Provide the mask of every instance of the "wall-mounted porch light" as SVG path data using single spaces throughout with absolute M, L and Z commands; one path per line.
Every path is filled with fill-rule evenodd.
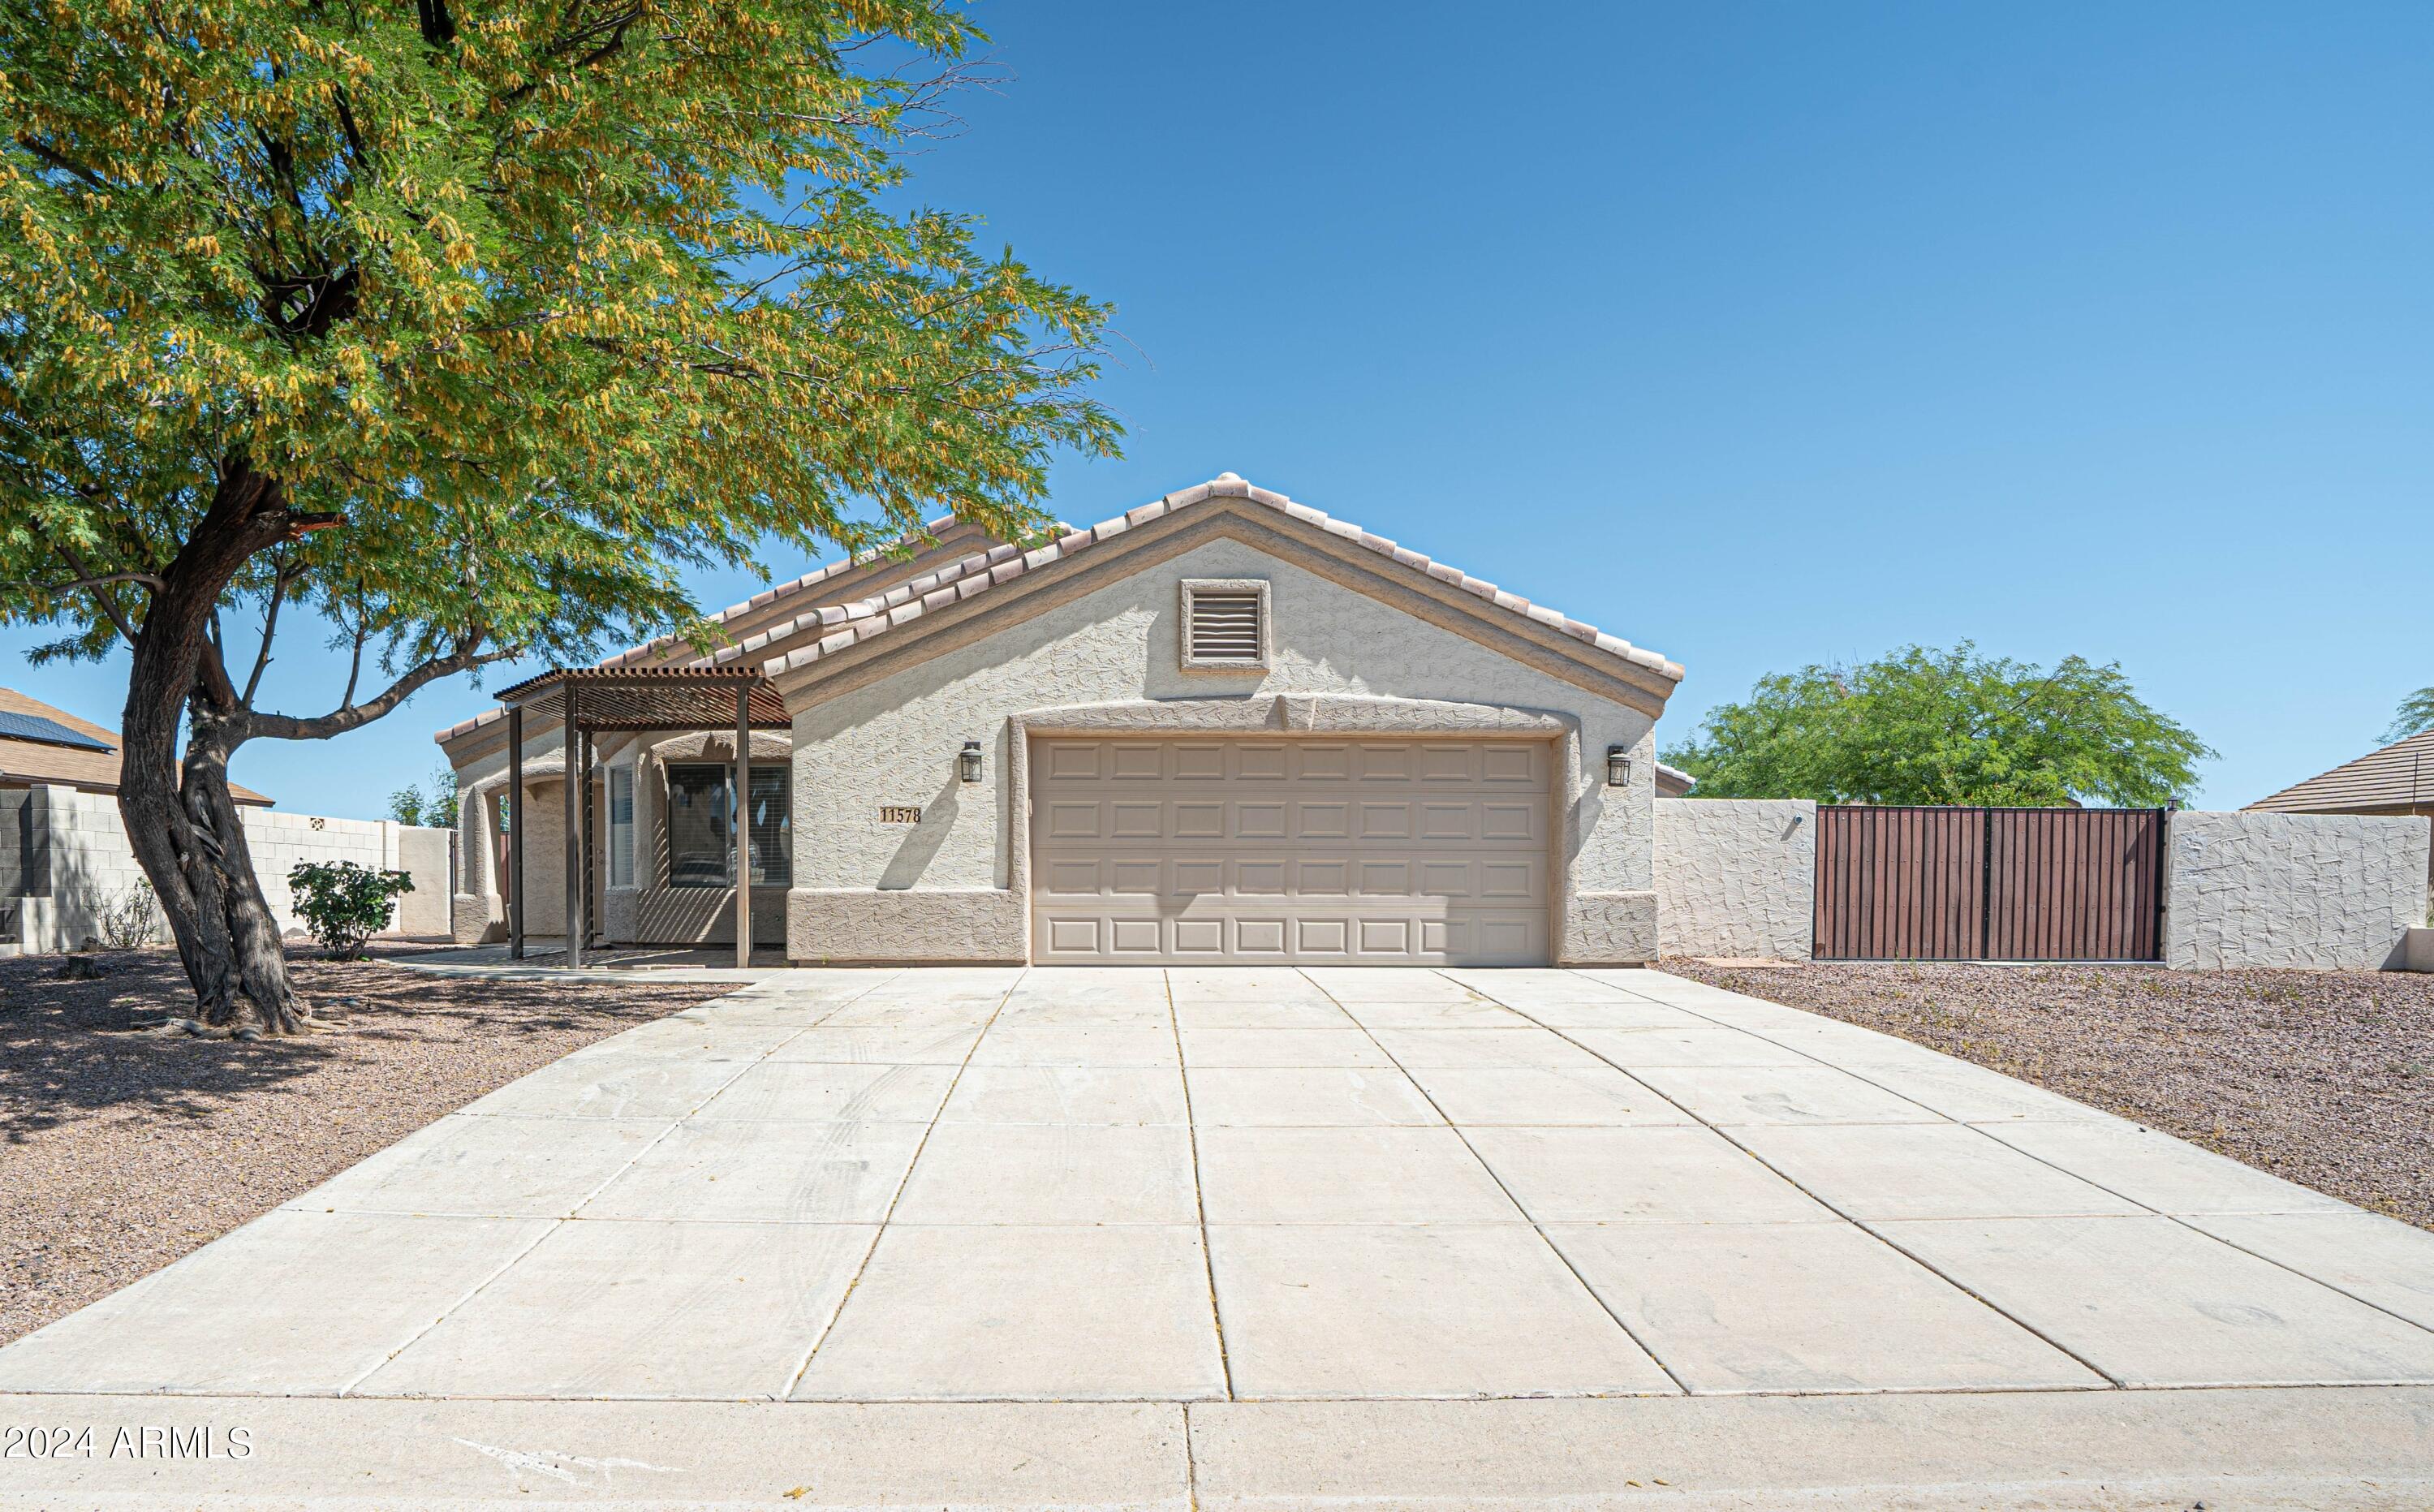
M 958 757 L 961 780 L 965 783 L 977 783 L 983 780 L 984 761 L 981 744 L 977 739 L 967 739 Z
M 1619 787 L 1627 786 L 1631 783 L 1631 762 L 1625 747 L 1610 746 L 1606 754 L 1606 785 Z

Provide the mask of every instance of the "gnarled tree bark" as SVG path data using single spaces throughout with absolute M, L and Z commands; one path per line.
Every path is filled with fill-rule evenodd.
M 225 773 L 229 746 L 219 729 L 202 717 L 182 764 L 179 752 L 180 729 L 189 708 L 205 714 L 199 679 L 211 648 L 209 628 L 222 594 L 248 560 L 285 537 L 298 522 L 278 483 L 240 455 L 224 460 L 211 504 L 154 588 L 143 622 L 133 628 L 129 697 L 123 714 L 119 807 L 134 853 L 155 890 L 207 1024 L 234 1025 L 250 1010 L 266 1033 L 295 1033 L 309 1011 L 289 987 L 278 931 L 253 868 Z

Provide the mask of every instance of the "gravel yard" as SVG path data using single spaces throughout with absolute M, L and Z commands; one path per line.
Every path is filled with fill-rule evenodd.
M 1930 964 L 1820 964 L 1750 969 L 1669 959 L 1663 969 L 1710 984 L 1891 1033 L 2123 1115 L 2356 1204 L 2434 1228 L 2434 974 L 2254 970 L 2185 973 L 2155 968 Z
M 326 1013 L 347 1015 L 330 1033 L 248 1044 L 130 1027 L 191 1010 L 192 999 L 172 952 L 103 954 L 101 981 L 62 981 L 58 955 L 0 960 L 0 1342 L 16 1337 L 131 1281 L 310 1188 L 454 1108 L 584 1044 L 731 989 L 712 983 L 560 984 L 431 977 L 377 961 L 340 965 L 298 954 L 291 963 L 300 988 Z

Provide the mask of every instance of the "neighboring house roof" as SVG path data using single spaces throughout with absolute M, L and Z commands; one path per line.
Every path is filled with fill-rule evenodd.
M 58 784 L 94 792 L 115 793 L 120 782 L 120 738 L 117 732 L 12 690 L 0 687 L 0 785 Z M 231 782 L 231 796 L 240 804 L 269 807 L 273 799 Z
M 1655 765 L 1654 784 L 1657 797 L 1679 798 L 1688 794 L 1694 787 L 1696 780 L 1691 774 L 1659 762 Z
M 742 631 L 742 611 L 750 610 L 759 627 L 693 665 L 757 662 L 770 678 L 808 674 L 819 663 L 993 592 L 1071 562 L 1091 548 L 1180 517 L 1197 505 L 1236 503 L 1280 531 L 1338 540 L 1371 555 L 1371 568 L 1490 610 L 1493 617 L 1533 624 L 1578 661 L 1597 663 L 1658 711 L 1685 671 L 1678 663 L 1343 521 L 1229 474 L 1185 489 L 1086 529 L 1071 529 L 1031 550 L 1002 542 L 943 561 L 944 552 L 929 552 L 910 563 L 912 576 L 852 580 L 867 592 L 854 599 L 814 603 L 790 616 L 783 610 L 820 585 L 841 586 L 852 561 L 823 569 L 719 616 L 724 628 Z M 505 711 L 494 710 L 437 733 L 442 744 L 500 720 Z M 647 645 L 605 664 L 651 655 Z
M 2246 806 L 2249 812 L 2328 813 L 2404 810 L 2434 806 L 2434 730 L 2419 733 L 2284 789 Z

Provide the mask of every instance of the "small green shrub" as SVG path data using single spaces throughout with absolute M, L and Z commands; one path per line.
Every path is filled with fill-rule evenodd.
M 297 912 L 334 958 L 349 959 L 358 955 L 366 939 L 389 923 L 396 897 L 414 889 L 409 874 L 399 870 L 376 870 L 350 862 L 321 864 L 299 863 L 288 875 Z

